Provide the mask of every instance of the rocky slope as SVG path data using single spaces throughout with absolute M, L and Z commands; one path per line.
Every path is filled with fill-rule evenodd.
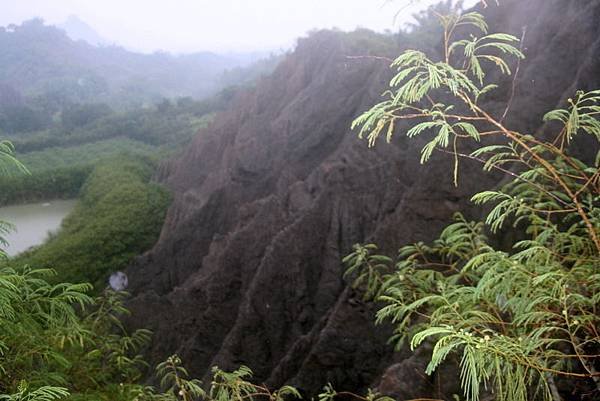
M 459 208 L 468 210 L 467 198 L 485 183 L 493 184 L 495 177 L 483 177 L 476 166 L 463 165 L 460 188 L 452 187 L 448 160 L 438 156 L 426 168 L 418 165 L 419 143 L 397 136 L 393 144 L 368 149 L 349 129 L 351 119 L 378 99 L 390 76 L 385 60 L 347 57 L 371 54 L 392 56 L 400 50 L 392 40 L 364 32 L 349 34 L 322 31 L 300 41 L 296 51 L 285 59 L 272 76 L 261 81 L 255 89 L 240 96 L 230 110 L 221 115 L 211 128 L 200 133 L 189 149 L 164 169 L 162 180 L 176 193 L 158 244 L 149 252 L 139 258 L 128 271 L 134 296 L 131 303 L 133 325 L 149 327 L 156 333 L 149 354 L 155 361 L 177 351 L 195 375 L 207 375 L 212 365 L 230 369 L 244 363 L 253 369 L 258 380 L 274 386 L 292 382 L 311 395 L 329 381 L 339 388 L 359 390 L 377 382 L 387 368 L 380 387 L 401 399 L 456 393 L 455 383 L 423 376 L 415 371 L 423 368 L 423 359 L 406 353 L 393 354 L 385 342 L 389 333 L 386 327 L 373 327 L 373 307 L 362 302 L 343 280 L 341 260 L 355 242 L 374 241 L 390 253 L 403 243 L 433 238 Z M 541 129 L 541 116 L 577 88 L 600 87 L 600 3 L 581 0 L 512 0 L 486 9 L 492 29 L 520 34 L 526 25 L 525 50 L 529 58 L 521 65 L 510 125 L 533 133 Z M 501 91 L 488 107 L 502 112 L 511 91 Z

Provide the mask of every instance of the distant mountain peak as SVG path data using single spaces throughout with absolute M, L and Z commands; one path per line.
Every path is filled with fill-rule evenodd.
M 65 22 L 56 26 L 65 31 L 70 38 L 75 41 L 82 40 L 94 46 L 105 45 L 109 43 L 108 41 L 101 36 L 88 24 L 77 16 L 75 15 L 70 15 Z

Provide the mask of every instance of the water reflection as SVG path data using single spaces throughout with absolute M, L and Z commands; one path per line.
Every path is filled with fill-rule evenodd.
M 42 244 L 47 237 L 49 233 L 54 232 L 59 228 L 61 223 L 64 218 L 75 206 L 76 200 L 59 200 L 55 201 L 4 207 L 0 208 L 0 220 L 8 222 L 15 226 L 16 230 L 5 236 L 9 244 L 7 249 L 5 249 L 8 255 L 13 256 L 27 249 L 32 246 Z

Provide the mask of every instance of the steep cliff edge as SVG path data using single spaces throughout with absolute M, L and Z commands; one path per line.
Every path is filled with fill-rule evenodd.
M 261 81 L 256 88 L 239 96 L 234 105 L 198 136 L 183 155 L 171 161 L 163 173 L 163 180 L 176 193 L 158 244 L 149 252 L 139 258 L 130 269 L 132 325 L 151 328 L 155 334 L 149 354 L 154 361 L 177 351 L 195 375 L 206 375 L 213 364 L 228 369 L 244 363 L 254 370 L 256 379 L 273 386 L 289 382 L 312 394 L 329 381 L 339 388 L 359 390 L 374 383 L 387 367 L 386 383 L 411 381 L 410 389 L 394 389 L 398 398 L 433 396 L 436 387 L 416 383 L 422 376 L 406 378 L 402 363 L 420 366 L 405 353 L 393 354 L 385 342 L 389 333 L 385 327 L 373 327 L 373 306 L 365 304 L 343 281 L 341 260 L 356 242 L 375 241 L 391 254 L 400 244 L 433 238 L 458 209 L 469 211 L 468 199 L 472 193 L 498 177 L 483 176 L 478 166 L 463 165 L 460 188 L 452 187 L 448 161 L 439 155 L 426 167 L 419 166 L 419 141 L 407 141 L 398 135 L 391 145 L 368 148 L 348 129 L 352 118 L 375 102 L 391 76 L 385 61 L 347 56 L 375 54 L 392 57 L 401 50 L 392 39 L 365 32 L 345 33 L 323 31 L 300 41 L 295 52 L 285 59 L 272 76 Z M 581 0 L 513 0 L 485 9 L 493 31 L 510 31 L 521 37 L 522 27 L 527 26 L 524 46 L 528 57 L 520 67 L 509 125 L 534 133 L 542 129 L 541 116 L 578 88 L 600 88 L 600 3 Z M 501 114 L 511 91 L 504 89 L 488 105 Z

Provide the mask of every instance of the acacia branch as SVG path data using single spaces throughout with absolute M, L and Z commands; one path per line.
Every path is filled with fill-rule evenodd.
M 511 176 L 518 180 L 522 181 L 533 186 L 537 189 L 544 193 L 565 206 L 570 206 L 569 204 L 557 196 L 553 194 L 544 188 L 542 186 L 515 173 L 496 164 L 493 164 L 491 167 Z M 452 152 L 442 148 L 435 148 L 441 152 L 458 156 L 472 160 L 477 161 L 483 164 L 487 163 L 487 160 L 472 155 L 456 152 L 458 153 Z
M 538 154 L 522 139 L 520 134 L 509 130 L 478 106 L 474 105 L 477 111 L 489 121 L 493 125 L 499 128 L 505 136 L 512 140 L 524 149 L 551 174 L 557 183 L 559 184 L 575 205 L 578 213 L 582 219 L 598 252 L 600 253 L 600 239 L 594 227 L 578 199 L 569 186 L 562 178 L 560 174 L 556 170 L 550 163 Z

